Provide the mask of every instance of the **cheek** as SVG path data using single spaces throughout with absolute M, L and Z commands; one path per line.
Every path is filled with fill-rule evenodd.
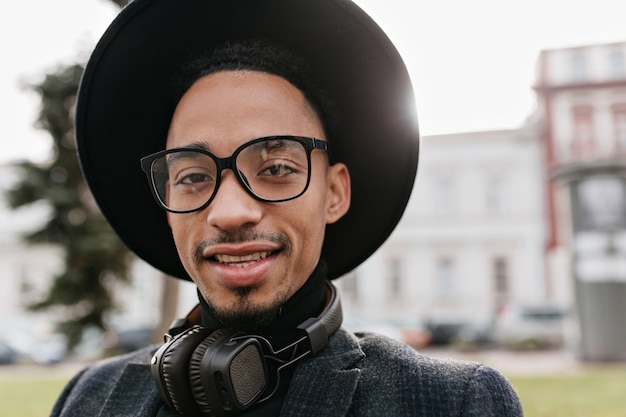
M 321 250 L 324 237 L 326 224 L 324 215 L 326 194 L 320 187 L 316 188 L 310 189 L 302 197 L 301 205 L 298 208 L 294 207 L 291 213 L 298 213 L 298 237 L 301 241 L 302 246 L 306 248 L 304 256 L 317 256 Z

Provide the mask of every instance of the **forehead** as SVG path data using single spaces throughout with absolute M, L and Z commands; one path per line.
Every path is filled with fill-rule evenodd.
M 299 90 L 287 81 L 279 76 L 257 71 L 223 71 L 204 76 L 193 84 L 180 100 L 173 116 L 167 138 L 167 148 L 189 146 L 190 143 L 205 143 L 207 147 L 214 149 L 232 149 L 242 143 L 258 137 L 280 135 L 312 136 L 324 139 L 322 125 L 314 110 Z

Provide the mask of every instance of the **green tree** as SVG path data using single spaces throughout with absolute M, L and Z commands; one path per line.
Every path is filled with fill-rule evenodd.
M 59 68 L 53 73 L 46 75 L 44 81 L 31 87 L 41 95 L 41 106 L 37 126 L 48 131 L 53 140 L 53 155 L 50 162 L 38 165 L 27 161 L 17 164 L 22 179 L 8 192 L 7 196 L 10 207 L 16 208 L 43 201 L 51 208 L 51 215 L 42 228 L 30 232 L 24 237 L 28 243 L 52 243 L 64 247 L 64 270 L 56 276 L 46 296 L 29 307 L 34 310 L 47 310 L 54 307 L 62 318 L 58 329 L 67 336 L 69 346 L 73 347 L 79 342 L 84 329 L 94 326 L 102 329 L 106 329 L 106 316 L 114 307 L 112 292 L 113 281 L 128 281 L 129 253 L 99 212 L 84 182 L 76 155 L 72 115 L 79 81 L 83 70 L 83 65 L 76 64 Z
M 51 286 L 43 298 L 29 307 L 35 311 L 51 310 L 59 314 L 59 330 L 67 336 L 68 345 L 71 349 L 79 342 L 84 330 L 91 327 L 106 329 L 108 314 L 116 308 L 112 288 L 119 282 L 129 282 L 128 270 L 132 257 L 100 213 L 83 179 L 77 158 L 74 139 L 73 116 L 77 90 L 83 70 L 83 64 L 63 65 L 44 77 L 42 82 L 29 86 L 41 96 L 41 106 L 36 126 L 48 131 L 53 141 L 53 154 L 48 163 L 37 164 L 27 161 L 18 163 L 17 167 L 21 172 L 20 180 L 7 193 L 7 200 L 13 209 L 43 201 L 47 203 L 51 210 L 50 218 L 40 229 L 29 232 L 24 238 L 29 243 L 54 243 L 64 248 L 64 270 L 55 276 Z M 128 0 L 110 0 L 121 8 Z

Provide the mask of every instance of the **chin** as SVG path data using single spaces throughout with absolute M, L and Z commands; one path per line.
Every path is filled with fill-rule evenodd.
M 275 298 L 269 302 L 255 302 L 253 295 L 256 289 L 252 288 L 246 287 L 238 289 L 235 293 L 236 299 L 227 306 L 220 305 L 207 300 L 211 314 L 223 326 L 227 328 L 236 328 L 248 330 L 254 330 L 268 325 L 275 320 L 284 304 L 287 300 L 282 297 Z

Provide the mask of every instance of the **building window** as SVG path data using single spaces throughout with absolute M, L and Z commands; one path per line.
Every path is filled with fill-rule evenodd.
M 611 50 L 610 57 L 610 66 L 611 76 L 613 80 L 621 80 L 626 78 L 626 68 L 624 54 L 622 50 L 616 50 Z
M 498 307 L 502 306 L 508 299 L 510 292 L 510 277 L 508 260 L 504 257 L 497 257 L 493 259 L 492 265 L 493 283 L 494 284 L 495 300 Z
M 402 280 L 401 264 L 400 259 L 393 258 L 388 261 L 388 271 L 389 275 L 388 280 L 388 292 L 389 298 L 393 300 L 397 300 L 403 298 L 402 284 L 403 278 Z
M 455 213 L 456 208 L 455 185 L 451 177 L 441 177 L 436 180 L 435 188 L 435 202 L 436 206 L 435 208 L 438 213 L 447 214 Z
M 595 144 L 593 118 L 593 107 L 584 105 L 586 106 L 574 106 L 572 110 L 573 130 L 572 149 L 573 156 L 578 158 L 593 155 L 595 148 Z
M 571 64 L 572 78 L 573 82 L 577 83 L 581 83 L 587 81 L 587 75 L 586 62 L 585 57 L 582 52 L 575 52 L 571 57 Z
M 626 190 L 624 182 L 621 178 L 612 176 L 601 176 L 599 175 L 586 178 L 575 183 L 573 211 L 574 221 L 575 227 L 579 230 L 600 230 L 613 231 L 622 229 L 626 227 Z
M 448 257 L 438 259 L 436 270 L 436 296 L 441 299 L 450 299 L 454 298 L 456 291 L 456 274 L 454 260 Z
M 487 178 L 486 185 L 486 207 L 488 215 L 500 215 L 504 210 L 504 198 L 505 182 L 502 176 L 493 175 Z
M 626 150 L 626 103 L 621 104 L 617 104 L 612 106 L 613 118 L 613 125 L 614 129 L 615 141 L 616 148 L 622 150 Z

